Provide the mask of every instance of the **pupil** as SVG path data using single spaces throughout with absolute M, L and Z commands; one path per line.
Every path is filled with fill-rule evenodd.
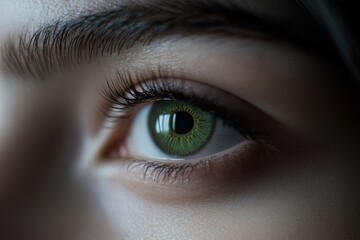
M 176 112 L 173 116 L 172 127 L 175 133 L 178 134 L 185 134 L 191 131 L 194 125 L 194 120 L 192 116 L 192 115 L 187 112 L 183 111 L 178 111 L 180 112 Z

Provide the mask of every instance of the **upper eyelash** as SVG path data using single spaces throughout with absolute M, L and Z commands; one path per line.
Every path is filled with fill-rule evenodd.
M 126 74 L 119 72 L 116 75 L 115 79 L 111 78 L 107 79 L 105 87 L 100 90 L 100 95 L 102 95 L 106 101 L 105 105 L 103 107 L 103 111 L 110 121 L 116 121 L 128 116 L 128 110 L 131 109 L 137 105 L 145 102 L 149 100 L 154 100 L 166 98 L 172 99 L 185 97 L 180 85 L 175 88 L 170 86 L 164 78 L 159 76 L 172 76 L 159 69 L 157 72 L 145 71 L 141 74 L 134 76 L 130 74 Z M 123 113 L 120 115 L 116 114 L 118 113 Z
M 106 101 L 101 110 L 106 117 L 108 122 L 114 124 L 131 115 L 131 112 L 137 105 L 151 101 L 166 99 L 175 100 L 185 100 L 201 108 L 214 114 L 214 116 L 221 118 L 223 124 L 236 129 L 247 139 L 252 140 L 257 140 L 263 142 L 267 142 L 267 135 L 260 129 L 255 128 L 241 119 L 234 117 L 234 114 L 227 111 L 223 107 L 218 105 L 215 100 L 208 96 L 200 96 L 190 89 L 184 87 L 184 79 L 180 73 L 178 76 L 165 71 L 160 66 L 156 71 L 150 70 L 145 70 L 135 75 L 128 73 L 118 72 L 115 78 L 107 78 L 105 87 L 99 91 Z M 177 79 L 177 84 L 168 80 L 171 79 Z

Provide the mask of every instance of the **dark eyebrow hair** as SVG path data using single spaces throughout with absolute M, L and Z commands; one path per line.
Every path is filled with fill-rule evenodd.
M 16 39 L 9 40 L 3 49 L 1 58 L 7 72 L 25 77 L 29 75 L 34 78 L 42 78 L 59 66 L 74 66 L 83 61 L 90 61 L 95 57 L 114 54 L 120 54 L 123 50 L 128 49 L 137 44 L 146 45 L 167 36 L 180 37 L 195 35 L 238 36 L 261 38 L 266 39 L 266 36 L 297 43 L 316 50 L 320 50 L 327 47 L 325 37 L 315 24 L 307 24 L 312 21 L 299 22 L 260 16 L 243 9 L 237 3 L 230 1 L 226 2 L 213 0 L 197 1 L 168 1 L 161 0 L 148 3 L 131 3 L 100 12 L 82 16 L 66 21 L 59 20 L 40 29 L 31 35 L 27 32 L 23 33 Z

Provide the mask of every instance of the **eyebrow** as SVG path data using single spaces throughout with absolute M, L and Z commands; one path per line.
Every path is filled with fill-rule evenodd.
M 120 55 L 122 51 L 130 49 L 135 45 L 147 45 L 154 41 L 170 36 L 177 38 L 195 35 L 209 35 L 227 37 L 241 36 L 246 37 L 268 39 L 273 38 L 295 43 L 316 50 L 328 49 L 332 46 L 327 46 L 326 35 L 316 24 L 310 24 L 311 18 L 300 22 L 298 18 L 294 21 L 271 17 L 264 17 L 243 9 L 235 2 L 230 1 L 226 2 L 213 0 L 199 1 L 169 1 L 160 0 L 149 3 L 129 3 L 96 13 L 85 15 L 65 21 L 57 21 L 41 28 L 31 35 L 27 32 L 22 33 L 15 39 L 9 39 L 2 49 L 1 59 L 7 72 L 22 77 L 30 77 L 40 79 L 57 68 L 65 66 L 75 66 L 84 61 L 90 61 L 96 57 L 116 54 Z

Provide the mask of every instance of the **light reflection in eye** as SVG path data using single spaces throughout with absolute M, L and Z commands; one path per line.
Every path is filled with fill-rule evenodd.
M 158 120 L 156 122 L 156 132 L 159 133 L 166 133 L 170 131 L 169 124 L 166 123 L 172 122 L 171 119 L 171 114 L 161 114 L 160 116 L 159 114 Z M 175 118 L 172 120 L 175 121 Z

